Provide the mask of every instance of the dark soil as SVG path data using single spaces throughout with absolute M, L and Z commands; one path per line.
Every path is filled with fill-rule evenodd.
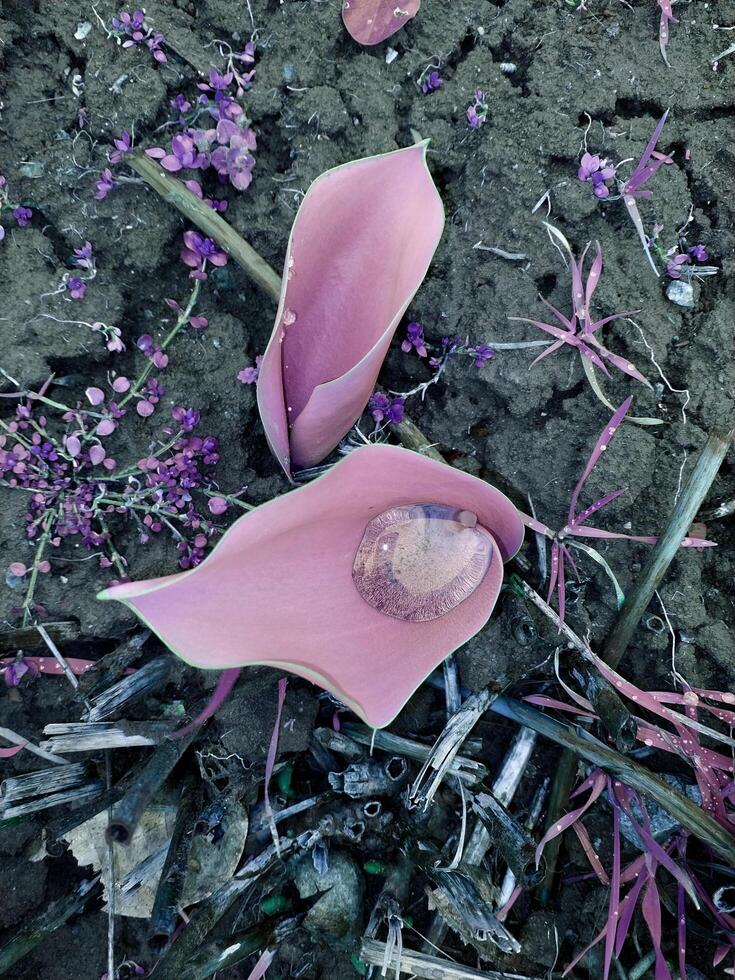
M 732 114 L 735 110 L 735 57 L 709 64 L 733 37 L 712 28 L 732 22 L 732 6 L 723 0 L 678 5 L 666 69 L 657 46 L 658 9 L 653 0 L 589 0 L 586 14 L 563 3 L 522 0 L 425 0 L 418 16 L 385 44 L 361 50 L 342 29 L 338 2 L 254 0 L 149 1 L 146 14 L 176 50 L 168 65 L 155 66 L 146 50 L 125 51 L 106 37 L 86 0 L 7 0 L 0 9 L 0 172 L 35 215 L 29 227 L 10 229 L 0 247 L 0 389 L 37 388 L 51 372 L 68 381 L 65 398 L 78 398 L 113 367 L 134 377 L 141 365 L 134 341 L 143 332 L 159 338 L 172 320 L 162 299 L 187 294 L 186 272 L 178 259 L 183 220 L 149 189 L 126 184 L 102 202 L 92 196 L 114 134 L 130 129 L 141 146 L 157 145 L 175 93 L 190 92 L 214 56 L 212 39 L 244 41 L 252 34 L 248 6 L 257 26 L 257 73 L 246 104 L 259 140 L 254 182 L 242 195 L 230 190 L 227 219 L 278 270 L 299 201 L 312 180 L 331 166 L 431 137 L 429 164 L 447 210 L 447 226 L 433 265 L 409 312 L 433 342 L 455 333 L 479 343 L 539 339 L 533 327 L 506 318 L 542 314 L 539 291 L 561 310 L 568 309 L 568 277 L 533 205 L 549 190 L 551 220 L 578 250 L 598 239 L 606 264 L 595 304 L 601 315 L 634 308 L 644 336 L 624 321 L 605 328 L 606 346 L 635 362 L 656 387 L 650 391 L 618 373 L 603 386 L 614 405 L 635 393 L 634 414 L 663 419 L 656 429 L 626 424 L 589 483 L 590 500 L 619 485 L 629 488 L 606 512 L 604 527 L 650 535 L 661 529 L 709 431 L 733 424 L 735 330 Z M 457 466 L 487 477 L 551 526 L 562 524 L 571 490 L 609 413 L 593 396 L 578 357 L 566 348 L 529 370 L 534 351 L 501 352 L 480 371 L 462 359 L 408 411 L 422 429 Z M 217 436 L 223 448 L 216 479 L 223 488 L 249 487 L 247 499 L 257 503 L 287 489 L 259 426 L 254 390 L 235 378 L 267 345 L 274 313 L 271 303 L 232 262 L 202 292 L 207 331 L 183 333 L 170 352 L 166 404 L 188 404 L 202 411 L 201 431 Z M 660 592 L 678 639 L 677 668 L 692 685 L 735 690 L 733 522 L 726 519 L 706 525 L 718 548 L 680 553 Z M 665 108 L 672 111 L 660 144 L 676 161 L 655 176 L 653 200 L 641 203 L 646 228 L 660 223 L 667 246 L 692 212 L 687 239 L 704 243 L 722 272 L 695 285 L 694 309 L 674 306 L 649 268 L 621 202 L 601 205 L 575 175 L 586 128 L 588 148 L 617 160 L 637 158 Z M 53 574 L 43 577 L 38 597 L 52 620 L 78 620 L 81 638 L 64 652 L 96 659 L 134 624 L 123 606 L 93 599 L 109 578 L 81 547 L 66 546 L 53 555 Z M 555 637 L 532 622 L 520 601 L 508 593 L 491 623 L 458 654 L 463 683 L 472 690 L 493 681 L 517 684 L 547 676 Z M 525 959 L 499 958 L 498 966 L 531 976 L 552 967 L 559 943 L 559 965 L 593 936 L 604 914 L 593 884 L 562 888 L 548 911 L 522 899 L 508 924 L 524 945 Z M 43 819 L 1 832 L 3 895 L 0 917 L 4 937 L 84 876 L 68 853 L 31 863 Z M 106 915 L 91 908 L 55 933 L 11 974 L 19 980 L 97 980 L 105 970 Z M 253 799 L 275 719 L 275 675 L 265 670 L 241 685 L 217 721 L 223 744 L 253 770 Z M 0 692 L 0 722 L 37 740 L 45 723 L 80 717 L 61 678 L 46 678 L 14 696 Z M 347 954 L 299 935 L 287 942 L 269 976 L 337 979 L 356 976 Z M 577 632 L 601 639 L 616 612 L 608 579 L 584 561 L 583 585 L 569 613 Z M 650 690 L 668 685 L 670 637 L 641 629 L 624 662 L 625 675 Z M 176 549 L 161 542 L 142 547 L 123 525 L 115 530 L 134 579 L 176 571 Z M 296 724 L 281 736 L 282 754 L 305 750 L 318 708 L 316 689 L 296 680 L 284 711 Z M 1 565 L 33 559 L 23 528 L 24 496 L 2 488 Z M 83 302 L 72 304 L 55 292 L 72 253 L 86 238 L 94 244 L 99 271 Z M 422 689 L 399 718 L 395 731 L 435 735 L 441 697 Z M 394 343 L 380 378 L 388 389 L 406 389 L 429 377 L 421 362 Z M 615 541 L 600 548 L 627 590 L 647 553 L 644 546 Z M 121 329 L 128 352 L 112 356 L 89 329 L 39 317 L 42 312 L 63 319 L 100 320 Z M 147 423 L 129 418 L 115 445 L 116 458 L 134 461 L 146 452 Z M 479 727 L 491 772 L 512 735 L 512 727 L 492 720 Z M 119 949 L 151 966 L 140 925 L 120 919 Z M 182 666 L 166 692 L 167 700 L 196 698 L 203 679 Z M 717 478 L 704 511 L 735 495 L 732 453 Z M 489 122 L 474 133 L 464 115 L 477 87 L 487 94 Z M 430 97 L 421 94 L 416 80 L 431 63 L 441 66 L 444 86 Z M 528 262 L 510 262 L 473 247 L 477 242 L 528 255 Z M 0 616 L 9 627 L 19 593 L 2 586 Z M 38 768 L 35 758 L 24 753 L 1 765 L 8 772 Z M 534 758 L 534 775 L 553 770 L 556 754 Z M 566 859 L 579 872 L 585 865 L 575 839 Z M 95 7 L 105 24 L 119 8 L 104 0 Z M 447 950 L 469 963 L 467 952 L 453 936 Z M 84 132 L 76 124 L 81 105 L 90 112 Z M 83 41 L 73 35 L 86 20 L 93 26 Z M 535 543 L 530 535 L 523 552 L 535 563 Z M 712 959 L 693 955 L 708 977 Z M 71 90 L 75 74 L 84 84 L 79 98 Z

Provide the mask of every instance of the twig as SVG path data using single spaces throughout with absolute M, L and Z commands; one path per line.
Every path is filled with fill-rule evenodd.
M 126 156 L 126 162 L 166 201 L 178 210 L 218 244 L 273 299 L 278 302 L 281 289 L 281 279 L 262 257 L 216 212 L 185 187 L 183 183 L 165 173 L 158 164 L 143 154 L 136 151 Z
M 505 972 L 489 971 L 481 971 L 447 960 L 410 950 L 403 949 L 400 956 L 400 972 L 429 980 L 541 980 L 541 978 L 533 978 Z M 358 958 L 369 965 L 382 966 L 385 962 L 387 943 L 364 937 Z
M 12 652 L 19 649 L 28 650 L 40 646 L 39 635 L 35 625 L 29 627 L 0 631 L 0 653 Z M 44 628 L 47 634 L 57 643 L 64 643 L 77 639 L 80 633 L 79 625 L 75 622 L 69 621 L 46 623 Z
M 55 763 L 59 765 L 66 765 L 68 760 L 36 745 L 22 736 L 8 728 L 0 727 L 0 737 L 13 744 L 21 746 L 27 751 L 47 761 Z

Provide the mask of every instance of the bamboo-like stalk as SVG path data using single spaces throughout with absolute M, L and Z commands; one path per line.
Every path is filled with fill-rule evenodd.
M 43 749 L 56 750 L 70 753 L 99 751 L 105 749 L 161 745 L 173 728 L 173 722 L 156 720 L 152 721 L 135 722 L 123 721 L 86 723 L 82 722 L 64 723 L 52 723 L 45 726 L 44 734 L 52 737 L 41 744 Z
M 200 794 L 194 790 L 194 782 L 188 778 L 182 784 L 177 814 L 175 823 L 155 897 L 150 919 L 149 944 L 152 950 L 159 954 L 167 947 L 178 923 L 180 902 L 187 871 L 188 856 L 197 815 L 200 805 Z
M 89 898 L 96 892 L 99 881 L 99 877 L 81 882 L 73 893 L 50 904 L 35 918 L 27 922 L 16 934 L 11 941 L 0 950 L 0 975 L 4 974 L 15 964 L 31 951 L 45 941 L 47 937 L 66 922 L 73 915 L 81 910 Z
M 243 268 L 246 273 L 275 301 L 279 301 L 281 286 L 281 278 L 268 264 L 221 216 L 185 187 L 183 182 L 170 176 L 157 162 L 140 152 L 134 151 L 126 156 L 126 161 L 137 174 L 168 203 L 190 220 L 207 236 L 212 239 Z
M 90 783 L 64 791 L 47 795 L 36 799 L 9 806 L 0 811 L 0 820 L 7 820 L 54 807 L 64 804 L 86 801 L 93 797 L 101 795 L 104 790 L 104 784 L 100 782 Z
M 124 705 L 157 689 L 165 684 L 171 671 L 172 658 L 167 655 L 156 658 L 143 666 L 134 673 L 124 678 L 90 699 L 91 708 L 88 712 L 87 722 L 98 722 L 111 717 Z
M 143 646 L 151 634 L 150 630 L 142 630 L 127 639 L 112 651 L 101 658 L 87 671 L 81 676 L 79 685 L 81 691 L 89 697 L 95 696 L 118 681 L 124 674 L 125 670 L 137 659 Z
M 708 844 L 731 866 L 735 868 L 735 838 L 706 812 L 654 773 L 635 760 L 619 753 L 585 732 L 581 732 L 550 717 L 530 706 L 505 696 L 499 696 L 489 709 L 530 728 L 619 779 L 627 785 L 653 800 L 674 817 L 683 827 Z
M 20 649 L 25 651 L 42 646 L 44 641 L 40 637 L 35 626 L 0 631 L 0 653 L 14 652 Z M 75 640 L 79 637 L 80 632 L 79 625 L 72 621 L 45 623 L 45 630 L 48 636 L 57 643 L 64 643 Z
M 407 757 L 423 763 L 430 755 L 432 747 L 384 730 L 374 730 L 358 723 L 344 722 L 341 730 L 352 739 L 360 744 Z M 461 778 L 466 785 L 471 786 L 482 781 L 488 774 L 487 766 L 469 757 L 457 754 L 453 759 L 446 773 Z
M 38 746 L 12 730 L 4 727 L 0 727 L 0 738 L 4 739 L 12 744 L 21 746 L 27 751 L 45 760 L 62 766 L 68 764 L 68 760 L 60 756 L 50 752 Z
M 90 773 L 88 766 L 82 763 L 74 763 L 68 765 L 40 770 L 6 778 L 0 784 L 0 808 L 7 804 L 22 799 L 56 792 L 81 785 L 88 777 Z
M 680 494 L 667 523 L 665 530 L 651 550 L 634 586 L 630 591 L 607 637 L 601 653 L 602 658 L 613 667 L 617 666 L 625 652 L 640 621 L 697 514 L 717 474 L 731 444 L 735 430 L 731 429 L 726 432 L 713 432 L 702 449 L 694 469 Z
M 409 976 L 421 977 L 427 980 L 542 980 L 537 977 L 528 977 L 506 972 L 488 971 L 481 971 L 447 960 L 403 948 L 400 954 L 400 972 Z M 382 966 L 385 961 L 388 944 L 374 939 L 363 938 L 358 958 L 368 965 Z M 394 976 L 396 967 L 395 956 L 389 962 L 389 976 Z
M 159 744 L 139 774 L 136 780 L 115 807 L 107 831 L 108 839 L 121 843 L 128 843 L 146 807 L 159 790 L 193 740 L 200 733 L 201 729 L 196 729 L 188 734 L 174 740 L 168 739 Z

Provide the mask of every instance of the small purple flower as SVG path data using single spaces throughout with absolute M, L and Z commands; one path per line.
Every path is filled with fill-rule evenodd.
M 442 85 L 443 81 L 439 72 L 435 70 L 425 77 L 421 84 L 421 90 L 423 94 L 427 95 L 439 89 Z
M 223 91 L 229 87 L 233 79 L 232 71 L 221 74 L 211 67 L 209 74 L 209 87 L 215 91 Z
M 204 266 L 207 261 L 216 266 L 224 266 L 227 262 L 227 255 L 210 239 L 204 237 L 197 232 L 191 230 L 184 233 L 184 246 L 180 254 L 181 261 L 195 271 L 191 275 L 198 278 L 204 275 L 203 270 Z
M 112 174 L 109 168 L 104 168 L 100 175 L 100 179 L 95 184 L 97 191 L 94 196 L 96 200 L 102 200 L 113 190 L 119 185 L 114 179 Z
M 75 300 L 82 300 L 85 296 L 87 289 L 87 285 L 84 280 L 77 276 L 73 276 L 67 281 L 66 285 L 72 299 Z
M 420 323 L 412 322 L 407 325 L 406 332 L 406 336 L 401 345 L 402 350 L 406 353 L 410 353 L 414 347 L 418 355 L 423 358 L 427 356 L 427 350 L 425 346 L 424 329 Z
M 185 409 L 181 406 L 175 406 L 172 410 L 171 414 L 175 421 L 177 421 L 181 429 L 186 432 L 191 432 L 199 422 L 201 417 L 199 412 L 193 409 Z
M 130 134 L 126 131 L 122 130 L 119 137 L 113 139 L 113 143 L 115 148 L 113 152 L 108 155 L 109 161 L 114 164 L 120 162 L 125 154 L 131 152 L 132 148 L 132 142 Z
M 144 11 L 140 9 L 136 9 L 132 15 L 125 11 L 120 11 L 117 17 L 113 17 L 111 23 L 114 30 L 123 33 L 131 35 L 135 33 L 143 30 L 145 16 Z
M 703 263 L 709 260 L 710 256 L 706 248 L 702 244 L 698 244 L 688 249 L 688 256 L 694 261 L 698 263 Z
M 479 129 L 486 121 L 488 111 L 488 107 L 485 101 L 485 95 L 481 90 L 477 89 L 474 94 L 474 102 L 467 108 L 466 113 L 468 124 L 471 129 Z
M 474 360 L 474 365 L 478 368 L 483 367 L 485 363 L 495 357 L 495 352 L 491 347 L 481 344 L 469 349 L 470 354 Z
M 376 422 L 381 422 L 384 420 L 395 423 L 399 423 L 403 420 L 404 410 L 404 401 L 401 397 L 390 398 L 382 392 L 375 392 L 369 401 L 368 408 Z
M 259 375 L 260 366 L 262 362 L 262 356 L 258 355 L 255 359 L 255 366 L 246 368 L 239 372 L 237 376 L 237 380 L 244 384 L 252 384 L 257 382 Z
M 155 61 L 160 64 L 167 63 L 168 59 L 165 53 L 162 49 L 162 45 L 165 41 L 164 34 L 157 32 L 150 35 L 146 40 L 146 44 Z
M 579 181 L 591 183 L 595 196 L 601 199 L 607 198 L 610 192 L 608 182 L 615 177 L 616 169 L 609 160 L 585 152 L 581 159 L 577 174 Z
M 28 675 L 30 680 L 40 675 L 39 669 L 33 661 L 26 659 L 20 654 L 16 659 L 4 669 L 4 675 L 5 684 L 9 687 L 18 687 L 24 676 Z
M 680 279 L 683 266 L 690 264 L 690 257 L 686 254 L 678 254 L 671 258 L 667 261 L 666 270 L 669 277 L 673 279 Z
M 155 351 L 155 347 L 151 335 L 145 334 L 139 337 L 135 345 L 148 357 L 151 357 Z
M 92 244 L 86 240 L 84 244 L 81 248 L 74 250 L 73 262 L 77 267 L 90 270 L 95 269 L 95 261 Z
M 0 240 L 1 242 L 4 238 L 6 233 L 4 228 L 1 224 L 0 227 Z
M 20 227 L 24 227 L 27 226 L 33 214 L 32 209 L 20 206 L 12 210 L 13 216 Z
M 170 103 L 172 107 L 181 114 L 187 113 L 192 106 L 180 92 Z

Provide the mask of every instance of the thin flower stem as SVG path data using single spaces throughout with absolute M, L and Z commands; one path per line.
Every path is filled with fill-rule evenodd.
M 34 557 L 34 562 L 29 581 L 25 599 L 22 607 L 23 611 L 23 619 L 22 624 L 24 628 L 30 625 L 31 617 L 31 607 L 36 586 L 38 574 L 39 574 L 38 567 L 42 558 L 51 535 L 51 529 L 53 525 L 52 518 L 52 513 L 48 512 L 44 517 L 45 523 L 42 534 L 39 540 Z
M 201 287 L 201 280 L 196 280 L 190 296 L 186 308 L 180 313 L 174 326 L 162 342 L 161 349 L 166 350 L 180 331 L 188 322 L 198 298 Z M 149 359 L 138 378 L 118 404 L 118 408 L 123 408 L 141 389 L 153 370 L 155 365 Z

